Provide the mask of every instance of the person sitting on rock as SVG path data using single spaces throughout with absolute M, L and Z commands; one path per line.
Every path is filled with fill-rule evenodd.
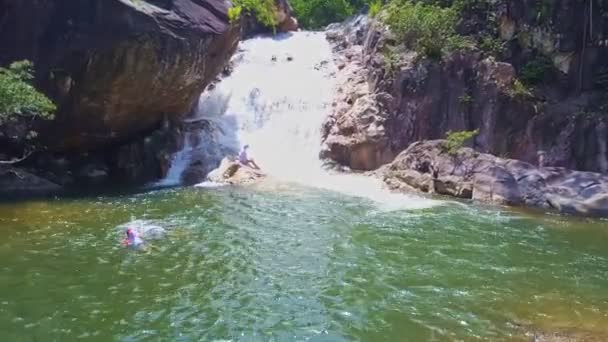
M 249 145 L 244 145 L 244 146 L 239 155 L 239 161 L 242 165 L 250 167 L 259 170 L 260 168 L 256 163 L 254 159 L 249 157 L 248 153 Z

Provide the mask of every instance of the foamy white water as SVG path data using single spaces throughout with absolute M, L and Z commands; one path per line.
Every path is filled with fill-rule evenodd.
M 233 73 L 222 81 L 212 90 L 202 96 L 199 108 L 201 115 L 215 120 L 222 132 L 219 141 L 235 153 L 245 144 L 251 145 L 252 155 L 263 170 L 275 180 L 298 183 L 341 192 L 349 195 L 369 198 L 392 208 L 416 208 L 427 207 L 437 202 L 418 197 L 392 193 L 384 189 L 379 180 L 359 175 L 330 174 L 323 169 L 319 156 L 321 145 L 321 126 L 329 113 L 335 85 L 335 67 L 330 46 L 323 33 L 299 32 L 271 37 L 258 37 L 242 42 L 238 54 L 234 57 L 235 65 Z
M 183 148 L 173 156 L 170 167 L 165 178 L 158 182 L 156 185 L 161 186 L 168 186 L 179 185 L 181 182 L 181 177 L 183 173 L 189 165 L 192 152 L 193 148 L 190 137 L 186 135 Z

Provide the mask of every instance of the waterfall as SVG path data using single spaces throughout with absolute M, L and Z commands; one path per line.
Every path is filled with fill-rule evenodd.
M 269 37 L 258 37 L 242 42 L 238 52 L 233 58 L 234 72 L 201 96 L 198 110 L 200 115 L 217 127 L 215 140 L 222 146 L 225 153 L 236 154 L 243 145 L 248 144 L 253 157 L 271 179 L 287 183 L 294 183 L 341 192 L 349 195 L 368 198 L 391 206 L 404 207 L 426 207 L 432 202 L 420 198 L 394 194 L 383 189 L 380 180 L 360 175 L 332 174 L 325 170 L 319 157 L 321 146 L 321 126 L 331 110 L 337 68 L 334 64 L 331 48 L 323 32 L 299 32 Z M 179 153 L 175 160 L 181 162 Z
M 272 37 L 258 37 L 243 42 L 235 60 L 234 72 L 209 92 L 203 95 L 200 108 L 208 116 L 221 118 L 219 125 L 224 133 L 220 143 L 236 152 L 245 144 L 249 144 L 253 155 L 259 165 L 274 178 L 309 183 L 309 176 L 317 175 L 321 170 L 321 162 L 318 157 L 321 139 L 321 126 L 330 108 L 334 83 L 332 75 L 334 71 L 331 50 L 322 33 L 300 32 Z M 226 112 L 210 114 L 215 108 Z
M 189 134 L 186 134 L 184 138 L 184 144 L 183 148 L 174 155 L 171 161 L 169 170 L 167 171 L 167 175 L 161 181 L 156 184 L 159 186 L 170 186 L 177 185 L 181 184 L 181 178 L 183 173 L 190 164 L 191 156 L 193 148 Z

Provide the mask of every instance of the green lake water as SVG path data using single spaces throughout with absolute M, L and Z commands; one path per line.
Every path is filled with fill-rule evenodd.
M 246 188 L 178 188 L 137 194 L 0 204 L 0 341 L 215 341 L 425 341 L 524 340 L 525 331 L 581 330 L 594 336 L 608 336 L 608 222 L 520 212 L 449 203 L 418 210 L 385 210 L 369 200 L 305 187 L 288 186 L 282 189 Z M 134 219 L 149 220 L 168 226 L 168 234 L 143 250 L 130 250 L 121 245 L 123 231 L 118 227 Z

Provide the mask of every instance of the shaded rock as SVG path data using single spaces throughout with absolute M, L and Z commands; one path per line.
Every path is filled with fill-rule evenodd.
M 459 177 L 450 175 L 446 176 L 440 177 L 433 179 L 433 186 L 434 192 L 439 193 L 437 194 L 447 195 L 460 198 L 468 199 L 472 198 L 473 188 L 473 184 L 470 182 L 462 181 Z M 474 186 L 478 186 L 477 181 Z
M 91 164 L 84 165 L 79 171 L 77 176 L 80 178 L 85 180 L 90 183 L 102 183 L 108 180 L 109 174 L 108 168 L 106 164 L 100 163 L 89 163 Z
M 0 199 L 4 199 L 12 197 L 31 196 L 46 196 L 60 193 L 64 190 L 61 186 L 50 181 L 35 175 L 25 170 L 17 168 L 0 166 Z
M 475 169 L 475 173 L 473 176 L 473 185 L 472 198 L 478 201 L 503 205 L 518 205 L 523 204 L 524 200 L 518 186 L 517 182 L 511 173 L 504 167 L 500 165 L 486 165 L 482 167 Z
M 279 24 L 278 29 L 280 32 L 284 32 L 297 31 L 299 28 L 299 24 L 296 18 L 290 16 L 284 20 Z
M 585 216 L 608 217 L 608 176 L 598 173 L 575 171 L 556 167 L 538 168 L 528 163 L 516 160 L 499 158 L 491 155 L 477 152 L 470 148 L 462 148 L 455 154 L 448 154 L 442 146 L 443 140 L 416 142 L 398 155 L 392 163 L 378 171 L 383 180 L 391 189 L 407 191 L 413 189 L 424 192 L 441 194 L 461 198 L 469 198 L 481 202 L 513 206 L 522 205 L 541 208 L 551 208 L 560 212 Z
M 293 10 L 291 6 L 287 0 L 275 0 L 276 5 L 278 10 L 277 13 L 278 31 L 281 32 L 297 31 L 299 27 L 298 21 L 293 15 Z
M 293 15 L 293 10 L 288 0 L 274 0 L 277 9 L 275 15 L 277 26 L 275 27 L 269 27 L 259 21 L 254 15 L 246 14 L 241 18 L 242 34 L 244 38 L 248 38 L 258 34 L 273 34 L 277 32 L 285 32 L 296 31 L 300 28 L 297 20 Z
M 124 141 L 134 136 L 154 129 L 166 115 L 176 117 L 189 111 L 196 102 L 201 92 L 219 73 L 235 49 L 240 35 L 239 27 L 228 24 L 227 10 L 230 5 L 229 1 L 191 0 L 142 1 L 119 0 L 93 0 L 71 1 L 52 0 L 32 1 L 0 0 L 0 65 L 5 65 L 15 60 L 28 59 L 35 63 L 37 84 L 58 104 L 58 112 L 54 121 L 42 125 L 38 131 L 45 144 L 55 150 L 99 148 Z
M 258 181 L 264 178 L 265 174 L 261 171 L 243 165 L 232 157 L 226 157 L 221 162 L 220 166 L 216 169 L 210 172 L 207 178 L 211 182 L 232 184 L 233 185 L 247 185 Z

